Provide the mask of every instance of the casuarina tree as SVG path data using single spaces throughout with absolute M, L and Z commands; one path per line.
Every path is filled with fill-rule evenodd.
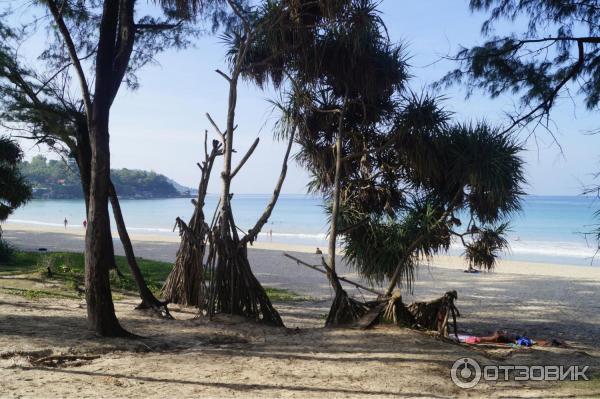
M 57 103 L 62 117 L 67 119 L 75 129 L 83 128 L 80 138 L 89 140 L 89 172 L 82 170 L 81 176 L 89 176 L 89 187 L 83 191 L 89 193 L 85 259 L 86 265 L 86 295 L 89 327 L 100 334 L 107 336 L 120 336 L 128 334 L 119 324 L 114 313 L 108 277 L 108 268 L 114 263 L 108 209 L 108 198 L 112 198 L 115 206 L 116 195 L 110 181 L 109 117 L 112 104 L 123 82 L 134 88 L 137 84 L 134 72 L 140 67 L 153 59 L 154 54 L 169 46 L 182 44 L 180 36 L 170 36 L 168 32 L 179 31 L 190 16 L 182 16 L 166 4 L 158 8 L 158 12 L 148 13 L 162 17 L 150 16 L 136 17 L 137 2 L 133 0 L 118 0 L 75 2 L 66 1 L 59 4 L 53 0 L 48 0 L 35 4 L 42 7 L 46 14 L 40 21 L 50 20 L 51 41 L 39 60 L 55 67 L 55 72 L 46 74 L 33 94 L 43 97 L 42 102 L 45 109 L 30 110 L 34 118 L 40 118 Z M 73 109 L 60 100 L 74 93 L 69 84 L 73 79 L 79 89 L 79 100 L 72 101 Z M 49 131 L 53 136 L 58 134 L 56 130 L 40 131 L 45 139 Z M 219 1 L 206 1 L 205 5 L 210 8 Z M 60 90 L 64 96 L 53 96 L 52 90 Z M 35 102 L 30 94 L 25 93 L 25 100 Z M 84 161 L 79 167 L 88 165 Z M 127 231 L 119 228 L 119 233 Z M 24 90 L 25 84 L 18 89 Z M 70 133 L 61 135 L 67 137 Z
M 80 96 L 74 95 L 71 85 L 73 63 L 64 45 L 62 36 L 56 31 L 55 42 L 51 42 L 36 64 L 28 64 L 18 56 L 18 48 L 23 45 L 23 36 L 17 33 L 27 29 L 26 24 L 10 28 L 5 24 L 0 32 L 4 40 L 0 50 L 0 91 L 2 95 L 0 103 L 0 118 L 4 127 L 13 131 L 13 135 L 33 140 L 38 144 L 44 144 L 62 157 L 76 159 L 87 211 L 89 212 L 92 154 L 84 103 Z M 195 32 L 185 21 L 175 17 L 174 11 L 164 8 L 165 18 L 142 17 L 134 26 L 138 32 L 137 41 L 134 45 L 135 55 L 127 71 L 126 80 L 130 88 L 136 88 L 138 84 L 136 72 L 153 59 L 156 54 L 167 48 L 180 48 L 188 45 Z M 99 11 L 95 4 L 65 4 L 62 8 L 63 23 L 71 29 L 70 36 L 76 38 L 75 46 L 79 49 L 91 49 L 88 54 L 79 58 L 81 65 L 95 55 L 94 43 Z M 116 190 L 109 181 L 109 194 L 118 232 L 133 276 L 138 286 L 142 302 L 137 308 L 150 308 L 170 318 L 166 305 L 157 299 L 148 288 L 137 263 L 121 211 Z M 111 259 L 111 266 L 116 268 L 111 238 L 108 242 L 107 257 Z M 93 71 L 94 63 L 88 67 Z M 57 29 L 58 24 L 50 29 Z
M 561 99 L 580 98 L 591 112 L 597 111 L 600 100 L 600 1 L 506 0 L 470 0 L 470 10 L 486 12 L 489 16 L 483 25 L 481 31 L 486 40 L 483 44 L 459 50 L 452 58 L 460 65 L 444 77 L 440 84 L 465 84 L 469 94 L 478 89 L 494 98 L 504 94 L 513 95 L 520 97 L 520 106 L 510 117 L 509 124 L 502 130 L 509 131 L 528 130 L 531 134 L 541 127 L 554 136 L 554 126 L 552 122 L 552 112 L 560 103 Z M 496 23 L 503 20 L 510 21 L 521 19 L 527 20 L 526 29 L 500 36 L 493 33 Z M 585 194 L 598 194 L 599 187 L 590 187 Z M 600 243 L 600 229 L 596 235 Z

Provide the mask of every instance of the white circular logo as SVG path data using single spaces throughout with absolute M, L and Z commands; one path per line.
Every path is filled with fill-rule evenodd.
M 478 384 L 482 376 L 481 367 L 474 359 L 468 358 L 462 358 L 457 360 L 456 360 L 451 369 L 451 377 L 453 382 L 459 387 L 467 389 L 472 388 Z

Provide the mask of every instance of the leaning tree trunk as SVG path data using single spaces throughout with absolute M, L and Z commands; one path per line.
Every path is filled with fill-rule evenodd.
M 205 219 L 204 208 L 208 185 L 215 158 L 223 153 L 219 141 L 213 140 L 210 155 L 207 149 L 207 137 L 206 134 L 204 147 L 205 159 L 201 165 L 197 164 L 201 170 L 201 177 L 198 189 L 198 195 L 194 204 L 194 212 L 187 225 L 178 217 L 176 222 L 180 230 L 181 242 L 177 252 L 175 264 L 162 289 L 162 295 L 168 302 L 197 307 L 204 309 L 206 301 L 204 274 L 204 263 L 206 244 L 206 238 L 210 228 Z
M 172 318 L 168 310 L 167 306 L 156 298 L 149 289 L 138 266 L 130 239 L 125 225 L 120 206 L 114 185 L 110 181 L 109 186 L 109 195 L 117 228 L 132 275 L 137 284 L 142 303 L 136 307 L 140 309 L 151 308 L 165 318 Z M 76 147 L 72 149 L 76 159 L 79 170 L 80 178 L 86 209 L 86 215 L 89 211 L 92 154 L 91 151 L 89 134 L 85 121 L 79 121 L 79 125 L 76 139 Z M 116 265 L 114 253 L 114 247 L 111 234 L 109 254 L 112 260 L 112 265 L 110 268 L 116 270 L 121 275 Z
M 323 265 L 327 271 L 328 278 L 334 290 L 335 296 L 326 321 L 326 326 L 330 327 L 335 326 L 352 324 L 361 318 L 369 308 L 365 305 L 349 297 L 347 293 L 343 288 L 336 273 L 336 249 L 338 230 L 338 222 L 340 210 L 341 194 L 341 172 L 343 164 L 343 153 L 342 149 L 343 141 L 343 128 L 344 120 L 347 104 L 347 95 L 342 109 L 339 115 L 339 122 L 335 148 L 335 171 L 333 187 L 331 219 L 328 244 L 328 262 L 323 261 Z
M 137 307 L 137 309 L 151 309 L 164 318 L 172 319 L 172 318 L 165 302 L 162 302 L 156 298 L 152 292 L 148 287 L 137 262 L 129 235 L 127 231 L 115 188 L 112 182 L 109 182 L 109 196 L 118 231 L 131 272 L 137 286 L 142 302 Z

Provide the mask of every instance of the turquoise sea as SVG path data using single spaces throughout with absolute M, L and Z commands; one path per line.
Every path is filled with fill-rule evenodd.
M 590 197 L 526 196 L 522 211 L 513 218 L 509 235 L 510 251 L 503 256 L 507 259 L 581 265 L 600 265 L 600 260 L 593 261 L 596 247 L 592 237 L 587 241 L 584 233 L 592 230 L 595 226 L 594 212 L 600 205 L 596 199 Z M 316 246 L 325 246 L 327 226 L 321 199 L 303 195 L 283 195 L 277 204 L 269 223 L 264 229 L 259 239 L 282 243 L 302 244 Z M 128 228 L 133 234 L 176 235 L 173 231 L 174 220 L 178 216 L 187 221 L 193 210 L 190 199 L 179 198 L 154 200 L 122 200 L 121 204 Z M 61 226 L 65 217 L 69 220 L 69 229 L 81 229 L 85 216 L 84 205 L 81 200 L 33 200 L 10 217 L 7 223 L 28 224 L 42 226 Z M 233 205 L 237 223 L 243 229 L 250 228 L 261 213 L 269 199 L 269 195 L 235 195 Z M 209 195 L 207 199 L 207 214 L 212 214 L 217 202 L 217 196 Z M 461 249 L 456 245 L 450 250 L 450 254 L 461 254 Z M 266 235 L 272 229 L 272 238 Z

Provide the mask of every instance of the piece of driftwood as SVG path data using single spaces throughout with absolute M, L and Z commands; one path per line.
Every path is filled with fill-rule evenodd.
M 33 360 L 30 362 L 35 365 L 43 365 L 49 367 L 57 367 L 67 363 L 71 363 L 72 365 L 75 363 L 79 364 L 90 361 L 100 358 L 100 356 L 96 355 L 50 355 L 52 356 L 47 356 Z

